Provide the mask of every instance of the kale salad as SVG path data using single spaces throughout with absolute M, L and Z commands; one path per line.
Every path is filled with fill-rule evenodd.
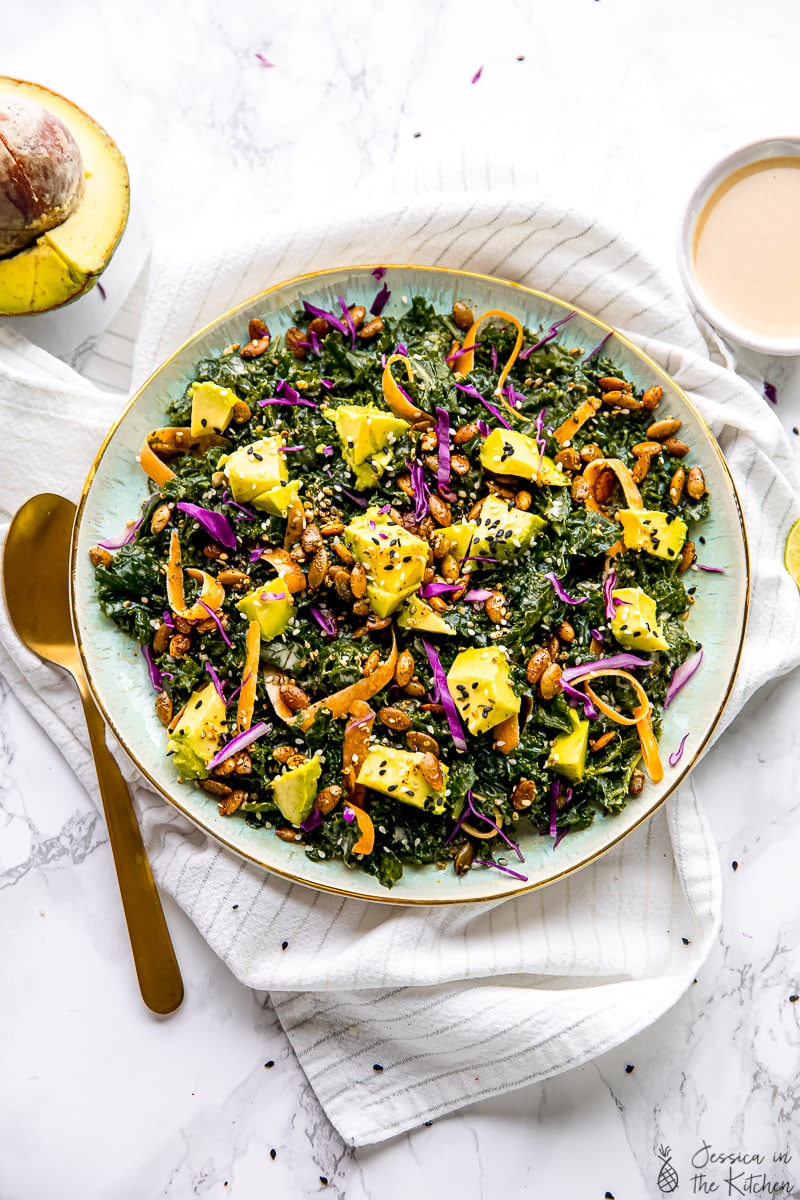
M 600 815 L 612 815 L 664 773 L 658 745 L 664 708 L 700 665 L 703 652 L 686 629 L 698 577 L 692 527 L 708 513 L 709 498 L 702 469 L 681 437 L 681 420 L 661 408 L 661 386 L 636 387 L 600 345 L 568 348 L 561 334 L 574 312 L 546 330 L 529 330 L 511 312 L 475 312 L 462 300 L 444 313 L 417 297 L 399 318 L 383 314 L 390 293 L 379 269 L 371 311 L 340 296 L 331 312 L 306 302 L 280 338 L 255 317 L 242 340 L 197 363 L 194 379 L 140 447 L 144 504 L 121 538 L 92 548 L 98 600 L 105 615 L 139 644 L 178 781 L 201 789 L 221 814 L 303 847 L 312 860 L 341 860 L 392 888 L 407 866 L 466 871 L 492 868 L 526 881 L 520 832 L 559 842 Z

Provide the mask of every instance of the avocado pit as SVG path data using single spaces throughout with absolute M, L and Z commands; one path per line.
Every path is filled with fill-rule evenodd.
M 83 193 L 83 163 L 80 150 L 72 134 L 57 116 L 37 103 L 24 97 L 0 97 L 0 257 L 21 250 L 43 233 L 59 225 L 70 216 L 77 206 Z
M 69 100 L 39 85 L 0 76 L 0 316 L 26 315 L 49 310 L 71 302 L 91 289 L 110 261 L 125 228 L 129 210 L 129 180 L 125 161 L 111 137 L 90 117 Z

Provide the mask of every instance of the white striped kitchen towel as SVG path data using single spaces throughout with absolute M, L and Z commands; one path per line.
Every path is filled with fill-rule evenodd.
M 179 901 L 208 942 L 244 984 L 269 991 L 281 1021 L 328 1116 L 349 1144 L 375 1143 L 465 1104 L 568 1069 L 625 1040 L 661 1015 L 688 987 L 718 933 L 721 889 L 716 852 L 692 781 L 652 819 L 592 866 L 565 881 L 515 900 L 443 909 L 390 908 L 329 896 L 264 874 L 211 844 L 145 787 L 129 768 L 157 880 Z M 748 384 L 714 361 L 681 299 L 653 266 L 622 238 L 587 217 L 534 199 L 493 193 L 392 200 L 366 214 L 337 214 L 328 206 L 302 222 L 287 222 L 225 241 L 195 234 L 155 249 L 136 350 L 135 375 L 140 379 L 197 328 L 256 291 L 285 278 L 322 267 L 380 261 L 437 264 L 503 276 L 561 296 L 625 330 L 691 394 L 723 446 L 742 498 L 754 556 L 751 623 L 726 723 L 765 681 L 796 666 L 800 644 L 800 597 L 781 565 L 784 539 L 800 508 L 790 449 L 780 424 Z M 13 449 L 17 469 L 0 482 L 0 507 L 7 515 L 32 491 L 56 489 L 74 497 L 119 398 L 101 393 L 9 334 L 0 338 L 0 408 L 5 429 L 28 428 L 31 412 L 52 455 L 43 459 L 40 443 L 20 440 Z M 92 793 L 95 785 L 71 690 L 61 678 L 21 650 L 4 617 L 0 629 L 0 666 Z M 48 417 L 59 413 L 58 447 Z

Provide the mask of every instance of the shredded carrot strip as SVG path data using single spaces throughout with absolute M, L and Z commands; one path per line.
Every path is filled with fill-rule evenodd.
M 315 703 L 307 710 L 301 727 L 304 731 L 311 725 L 318 711 L 322 708 L 330 709 L 334 717 L 341 717 L 347 714 L 356 700 L 368 700 L 390 682 L 393 677 L 397 661 L 397 646 L 393 629 L 392 634 L 392 649 L 388 658 L 372 674 L 341 690 Z
M 594 498 L 593 493 L 595 481 L 602 471 L 608 469 L 615 473 L 621 485 L 629 508 L 635 510 L 643 510 L 643 503 L 641 495 L 634 481 L 630 470 L 621 460 L 614 458 L 601 458 L 590 462 L 586 467 L 583 473 L 583 478 L 590 484 L 591 492 L 585 503 L 587 508 L 592 511 L 601 512 L 602 510 Z
M 374 847 L 375 833 L 373 824 L 367 812 L 362 808 L 352 805 L 348 805 L 345 810 L 352 812 L 362 835 L 353 847 L 353 853 L 366 854 L 371 853 Z
M 501 373 L 494 393 L 517 419 L 521 419 L 521 415 L 508 403 L 503 394 L 504 385 L 522 347 L 523 339 L 523 330 L 520 321 L 514 316 L 502 310 L 487 310 L 476 319 L 464 338 L 462 350 L 469 351 L 457 360 L 457 369 L 462 376 L 468 375 L 474 367 L 474 353 L 473 348 L 476 342 L 479 327 L 486 320 L 493 317 L 502 319 L 516 328 L 517 335 L 514 347 Z
M 599 397 L 590 397 L 583 401 L 581 405 L 558 427 L 554 431 L 553 436 L 560 445 L 570 440 L 574 435 L 597 411 L 600 407 L 602 402 Z
M 207 619 L 209 615 L 206 606 L 218 612 L 225 598 L 225 591 L 221 584 L 207 572 L 194 569 L 187 569 L 186 574 L 201 584 L 201 591 L 197 600 L 192 606 L 187 608 L 185 600 L 184 582 L 180 546 L 177 530 L 172 529 L 167 565 L 166 586 L 168 601 L 171 609 L 178 616 L 190 621 Z
M 586 693 L 598 709 L 610 719 L 620 724 L 636 727 L 639 738 L 643 762 L 652 782 L 660 782 L 664 773 L 652 727 L 651 704 L 639 681 L 626 671 L 609 669 L 603 669 L 589 673 L 579 682 L 585 682 Z M 589 681 L 604 676 L 614 676 L 621 677 L 632 686 L 640 702 L 634 710 L 632 718 L 625 716 L 600 699 L 590 686 Z
M 185 614 L 186 609 L 180 546 L 177 530 L 173 529 L 171 533 L 166 578 L 167 597 L 172 611 L 182 616 Z
M 256 697 L 261 639 L 260 628 L 257 621 L 249 621 L 246 640 L 246 656 L 243 671 L 243 680 L 239 695 L 237 710 L 237 729 L 241 732 L 250 728 L 252 721 Z
M 430 415 L 415 406 L 404 396 L 392 374 L 391 367 L 394 362 L 400 362 L 404 364 L 409 382 L 414 382 L 414 375 L 409 359 L 403 354 L 393 354 L 387 359 L 382 378 L 382 386 L 384 397 L 389 408 L 396 416 L 413 423 L 426 419 L 432 421 Z
M 191 452 L 203 452 L 212 446 L 227 444 L 226 439 L 215 433 L 207 433 L 197 436 L 192 436 L 190 427 L 167 427 L 154 430 L 147 434 L 137 456 L 137 460 L 144 471 L 158 486 L 162 486 L 168 480 L 175 477 L 175 473 L 159 458 L 151 443 L 156 443 L 160 449 L 168 450 L 174 454 L 183 454 Z
M 175 477 L 175 473 L 164 463 L 156 455 L 151 448 L 148 440 L 151 435 L 147 435 L 140 448 L 137 459 L 144 472 L 160 487 L 170 479 Z

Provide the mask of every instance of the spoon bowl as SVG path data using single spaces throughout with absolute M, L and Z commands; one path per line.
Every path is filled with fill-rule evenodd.
M 178 1008 L 183 998 L 183 983 L 157 891 L 125 781 L 105 742 L 105 727 L 90 694 L 75 642 L 70 613 L 70 548 L 76 508 L 70 501 L 52 493 L 33 496 L 14 515 L 7 535 L 2 564 L 4 596 L 11 622 L 21 641 L 39 657 L 68 671 L 78 686 L 86 720 L 139 984 L 144 1002 L 155 1013 L 165 1016 Z

